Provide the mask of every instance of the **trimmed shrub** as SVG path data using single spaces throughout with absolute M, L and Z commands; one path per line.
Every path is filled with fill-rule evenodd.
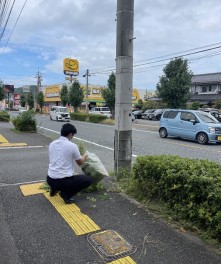
M 104 120 L 108 118 L 107 117 L 103 115 L 93 114 L 89 114 L 89 122 L 98 123 L 99 123 Z
M 182 219 L 189 220 L 197 226 L 206 230 L 209 235 L 221 242 L 221 165 L 205 160 L 194 160 L 186 158 L 182 158 L 177 156 L 163 155 L 158 156 L 148 156 L 138 157 L 133 167 L 133 176 L 132 181 L 134 181 L 136 188 L 140 190 L 140 195 L 145 199 L 155 198 L 162 201 Z
M 7 122 L 11 121 L 10 120 L 10 115 L 5 111 L 0 111 L 0 121 Z
M 21 131 L 32 132 L 36 132 L 37 130 L 37 126 L 35 117 L 33 111 L 24 111 L 26 112 L 22 112 L 19 116 L 12 120 L 12 122 L 16 130 Z
M 70 116 L 72 120 L 85 121 L 89 120 L 88 119 L 88 117 L 89 115 L 85 113 L 70 113 Z

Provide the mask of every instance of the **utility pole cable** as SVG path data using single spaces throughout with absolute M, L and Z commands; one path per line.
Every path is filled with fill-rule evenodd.
M 120 168 L 125 168 L 129 170 L 131 169 L 132 153 L 132 96 L 133 70 L 133 43 L 134 35 L 133 37 L 134 25 L 134 0 L 117 0 L 117 26 L 116 61 L 116 81 L 115 104 L 115 132 L 114 155 L 114 161 L 115 171 L 117 174 Z

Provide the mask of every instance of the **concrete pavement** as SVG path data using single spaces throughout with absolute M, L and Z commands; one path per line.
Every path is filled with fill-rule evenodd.
M 51 139 L 38 134 L 27 133 L 23 134 L 18 134 L 11 131 L 12 124 L 0 123 L 0 133 L 11 142 L 26 142 L 30 146 L 39 146 L 35 148 L 9 148 L 0 149 L 0 212 L 1 216 L 0 225 L 0 264 L 14 263 L 23 264 L 37 263 L 48 264 L 61 263 L 68 264 L 105 263 L 99 255 L 87 241 L 87 235 L 77 236 L 74 232 L 43 194 L 24 196 L 18 186 L 28 183 L 43 181 L 47 173 L 48 161 L 48 145 Z M 103 230 L 115 230 L 125 238 L 132 246 L 137 247 L 136 253 L 130 256 L 135 263 L 144 264 L 170 264 L 217 264 L 221 262 L 221 256 L 208 249 L 204 243 L 196 237 L 176 230 L 168 226 L 154 215 L 123 195 L 110 191 L 95 193 L 82 193 L 76 197 L 76 204 L 84 214 L 90 218 Z M 87 146 L 89 151 L 91 146 Z

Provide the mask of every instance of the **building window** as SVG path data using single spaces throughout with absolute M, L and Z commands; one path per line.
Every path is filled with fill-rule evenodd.
M 212 86 L 209 86 L 209 90 L 211 93 L 212 89 Z
M 207 92 L 207 86 L 202 86 L 202 93 L 203 93 Z

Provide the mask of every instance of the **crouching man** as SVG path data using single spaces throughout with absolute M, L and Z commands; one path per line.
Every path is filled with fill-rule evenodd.
M 53 196 L 59 191 L 61 196 L 66 204 L 70 204 L 74 202 L 73 196 L 79 192 L 83 189 L 89 187 L 92 183 L 92 179 L 90 176 L 82 175 L 73 175 L 74 171 L 74 160 L 80 167 L 86 159 L 88 157 L 85 153 L 82 157 L 81 155 L 77 146 L 77 145 L 72 142 L 73 137 L 77 132 L 75 126 L 69 123 L 62 125 L 60 138 L 52 142 L 49 146 L 49 167 L 48 171 L 47 182 L 51 188 L 50 195 Z

